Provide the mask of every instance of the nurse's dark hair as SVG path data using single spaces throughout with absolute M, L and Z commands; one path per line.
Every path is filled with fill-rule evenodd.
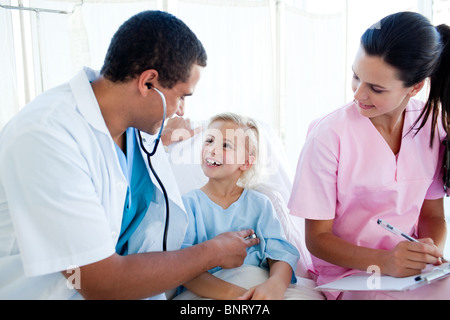
M 430 116 L 432 117 L 432 129 L 430 142 L 431 146 L 434 139 L 439 114 L 442 113 L 442 121 L 445 129 L 448 129 L 450 110 L 450 29 L 448 25 L 433 26 L 427 18 L 420 14 L 411 12 L 400 12 L 384 18 L 365 32 L 361 38 L 361 44 L 368 55 L 381 57 L 385 62 L 398 70 L 398 78 L 403 81 L 405 87 L 413 86 L 428 78 L 430 79 L 430 89 L 429 96 L 424 109 L 414 126 L 417 133 L 424 127 Z
M 106 55 L 101 74 L 107 79 L 113 82 L 127 82 L 137 77 L 143 72 L 150 69 L 156 70 L 159 76 L 158 80 L 162 86 L 169 89 L 179 82 L 186 82 L 189 78 L 192 65 L 196 64 L 205 67 L 207 62 L 207 56 L 203 45 L 185 23 L 169 13 L 158 11 L 145 11 L 135 15 L 122 24 L 113 37 Z

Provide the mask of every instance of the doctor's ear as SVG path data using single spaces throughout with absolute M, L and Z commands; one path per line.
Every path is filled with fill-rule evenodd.
M 137 82 L 139 87 L 139 91 L 140 91 L 142 95 L 146 96 L 153 87 L 155 87 L 151 84 L 156 82 L 153 81 L 158 81 L 158 73 L 155 69 L 150 69 L 145 71 L 138 77 Z

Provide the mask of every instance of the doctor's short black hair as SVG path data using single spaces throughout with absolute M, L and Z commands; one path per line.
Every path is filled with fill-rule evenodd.
M 127 82 L 137 77 L 143 72 L 150 69 L 158 70 L 160 84 L 164 87 L 169 89 L 179 82 L 187 82 L 193 64 L 206 67 L 207 56 L 203 45 L 185 23 L 169 13 L 158 11 L 144 11 L 132 17 L 121 26 L 112 38 L 101 72 L 104 77 L 113 82 Z

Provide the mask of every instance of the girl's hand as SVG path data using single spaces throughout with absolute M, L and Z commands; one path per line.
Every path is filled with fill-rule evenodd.
M 271 277 L 263 283 L 250 289 L 244 294 L 237 299 L 240 300 L 283 300 L 285 291 L 286 291 L 286 287 L 281 281 L 277 281 L 275 277 Z
M 426 268 L 427 264 L 441 264 L 442 252 L 434 244 L 433 240 L 429 239 L 420 239 L 419 242 L 413 242 L 405 241 L 401 242 L 392 250 L 387 252 L 385 259 L 383 259 L 382 273 L 396 277 L 405 277 L 419 274 Z

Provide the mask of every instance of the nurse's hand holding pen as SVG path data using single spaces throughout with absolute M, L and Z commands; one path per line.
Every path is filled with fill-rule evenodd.
M 381 267 L 381 273 L 396 277 L 406 277 L 420 274 L 427 266 L 429 264 L 439 265 L 443 263 L 442 259 L 443 253 L 434 243 L 432 239 L 429 238 L 425 239 L 420 239 L 417 241 L 401 241 L 392 251 L 387 251 Z
M 426 268 L 427 264 L 440 265 L 446 261 L 443 257 L 443 253 L 431 238 L 416 239 L 405 233 L 394 226 L 378 218 L 378 225 L 379 225 L 390 232 L 406 239 L 406 240 L 399 243 L 392 251 L 388 251 L 383 265 L 382 272 L 395 277 L 405 277 L 420 274 L 422 270 Z

